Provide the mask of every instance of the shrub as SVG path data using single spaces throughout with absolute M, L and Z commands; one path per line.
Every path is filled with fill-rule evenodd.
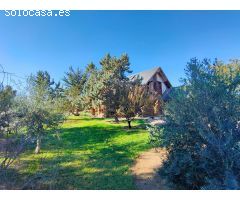
M 156 146 L 166 147 L 169 153 L 168 158 L 162 169 L 169 180 L 185 189 L 240 189 L 240 177 L 239 173 L 240 167 L 240 92 L 240 61 L 234 60 L 227 64 L 217 61 L 212 64 L 209 60 L 200 61 L 196 59 L 192 59 L 187 65 L 186 72 L 186 78 L 182 80 L 183 84 L 182 86 L 173 90 L 170 101 L 166 106 L 164 113 L 166 123 L 156 128 L 150 128 L 151 138 L 152 143 Z
M 13 185 L 15 180 L 16 174 L 13 169 L 11 169 L 15 162 L 14 161 L 19 158 L 20 154 L 24 152 L 26 145 L 30 139 L 24 130 L 24 126 L 25 124 L 23 118 L 24 113 L 22 108 L 20 104 L 20 101 L 16 100 L 16 92 L 9 86 L 1 86 L 0 89 L 0 188 L 5 188 L 3 189 L 9 188 L 9 185 Z

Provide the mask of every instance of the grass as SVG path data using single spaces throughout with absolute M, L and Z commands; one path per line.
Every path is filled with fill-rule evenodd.
M 21 157 L 21 164 L 18 170 L 21 177 L 24 177 L 27 189 L 135 189 L 132 175 L 130 169 L 133 164 L 135 158 L 142 152 L 149 148 L 148 139 L 148 134 L 143 120 L 135 120 L 133 123 L 133 129 L 128 131 L 126 122 L 122 122 L 118 124 L 113 123 L 110 119 L 93 119 L 86 117 L 70 117 L 63 125 L 62 131 L 58 139 L 57 135 L 49 135 L 44 139 L 41 153 L 38 155 L 33 154 L 33 149 L 30 150 Z

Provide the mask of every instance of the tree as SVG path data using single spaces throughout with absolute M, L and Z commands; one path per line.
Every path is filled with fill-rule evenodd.
M 86 110 L 90 110 L 93 116 L 94 115 L 95 115 L 97 109 L 102 105 L 102 101 L 100 97 L 100 92 L 103 87 L 103 83 L 99 80 L 101 80 L 101 76 L 99 71 L 93 63 L 90 63 L 87 67 L 85 72 L 87 77 L 87 80 L 84 86 L 82 94 L 82 99 L 85 109 Z
M 55 82 L 54 88 L 51 88 L 52 92 L 51 90 L 51 97 L 52 99 L 59 98 L 63 98 L 64 96 L 64 90 L 62 86 L 61 85 L 60 81 L 56 83 Z
M 32 75 L 29 78 L 28 85 L 29 83 L 29 94 L 26 103 L 27 112 L 26 116 L 27 132 L 31 135 L 36 136 L 36 143 L 35 154 L 39 153 L 41 148 L 41 141 L 44 134 L 57 131 L 60 124 L 63 122 L 64 118 L 63 114 L 58 111 L 57 106 L 58 98 L 53 98 L 52 94 L 54 81 L 50 79 L 48 72 L 39 71 L 36 76 Z
M 137 114 L 138 115 L 142 115 L 143 108 L 146 103 L 146 102 L 150 102 L 152 99 L 147 87 L 142 85 L 141 86 L 141 81 L 142 80 L 138 79 L 134 81 L 126 81 L 122 83 L 120 95 L 121 96 L 120 107 L 120 112 L 126 119 L 127 120 L 129 129 L 131 129 L 131 122 Z M 152 104 L 153 106 L 153 101 Z
M 118 122 L 117 110 L 118 110 L 120 106 L 121 96 L 120 97 L 121 84 L 126 82 L 128 80 L 127 73 L 131 73 L 130 67 L 129 58 L 127 54 L 123 54 L 120 58 L 114 57 L 113 57 L 109 54 L 107 54 L 100 62 L 102 69 L 101 67 L 100 75 L 101 87 L 99 87 L 100 91 L 100 97 L 104 106 L 105 106 L 107 116 L 114 116 L 116 122 Z
M 73 114 L 77 116 L 79 116 L 81 109 L 82 111 L 83 106 L 81 100 L 81 95 L 85 84 L 87 79 L 86 73 L 83 73 L 78 67 L 75 71 L 72 67 L 70 67 L 68 72 L 66 72 L 64 77 L 63 80 L 65 83 L 65 90 L 66 104 L 69 111 Z
M 5 175 L 7 170 L 19 156 L 23 152 L 25 145 L 28 141 L 28 136 L 24 130 L 25 124 L 23 118 L 24 114 L 21 106 L 16 100 L 16 91 L 10 86 L 2 86 L 0 89 L 0 182 L 5 181 L 8 179 Z
M 227 64 L 217 61 L 212 63 L 208 60 L 200 61 L 196 59 L 192 59 L 188 64 L 186 70 L 186 78 L 183 79 L 183 86 L 173 90 L 170 101 L 166 106 L 165 113 L 166 123 L 158 127 L 150 128 L 152 142 L 156 145 L 167 148 L 169 154 L 164 166 L 163 170 L 168 179 L 186 189 L 240 189 L 240 175 L 239 177 L 240 163 L 239 145 L 240 139 L 240 81 L 240 62 L 235 60 Z

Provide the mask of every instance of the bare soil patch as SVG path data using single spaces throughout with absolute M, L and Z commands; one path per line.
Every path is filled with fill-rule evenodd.
M 171 189 L 168 185 L 167 181 L 162 177 L 159 175 L 158 171 L 161 167 L 164 161 L 165 159 L 166 161 L 167 154 L 166 150 L 161 148 L 155 148 L 143 153 L 137 158 L 135 163 L 133 167 L 132 168 L 132 172 L 134 175 L 136 188 L 140 190 L 166 190 Z

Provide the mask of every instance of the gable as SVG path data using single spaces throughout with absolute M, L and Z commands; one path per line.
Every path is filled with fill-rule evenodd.
M 151 81 L 158 79 L 158 81 L 164 83 L 164 84 L 166 87 L 167 88 L 171 88 L 172 86 L 165 74 L 162 70 L 161 67 L 157 67 L 153 68 L 149 70 L 144 71 L 133 75 L 129 76 L 130 80 L 133 80 L 138 78 L 142 78 L 142 84 L 147 84 Z

